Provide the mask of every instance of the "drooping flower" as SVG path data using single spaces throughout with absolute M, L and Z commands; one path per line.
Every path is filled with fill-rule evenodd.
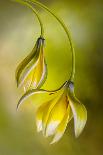
M 39 102 L 38 103 L 33 100 L 31 101 L 37 106 L 36 115 L 36 120 L 37 130 L 38 132 L 42 131 L 43 135 L 47 137 L 53 135 L 54 137 L 51 143 L 52 144 L 60 140 L 64 133 L 67 125 L 72 118 L 73 116 L 74 120 L 74 126 L 75 136 L 78 137 L 81 133 L 86 123 L 87 117 L 87 112 L 85 106 L 75 97 L 74 90 L 74 85 L 72 82 L 68 81 L 67 81 L 57 90 L 53 91 L 41 90 L 43 89 L 33 90 L 33 89 L 24 94 L 22 98 L 20 100 L 17 107 L 18 108 L 20 104 L 25 103 L 23 102 L 29 98 L 33 97 L 35 98 L 37 94 L 40 98 L 40 94 L 41 95 L 45 96 L 43 100 L 39 100 Z
M 24 90 L 24 92 L 25 92 L 30 89 L 40 88 L 39 87 L 43 84 L 46 79 L 47 70 L 44 56 L 44 38 L 40 37 L 41 38 L 38 38 L 36 43 L 35 46 L 30 54 L 21 62 L 17 68 L 16 73 L 16 77 L 17 85 L 18 87 L 22 86 Z

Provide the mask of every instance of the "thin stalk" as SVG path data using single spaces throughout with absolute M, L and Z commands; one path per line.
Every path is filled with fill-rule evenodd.
M 29 7 L 30 9 L 31 7 L 31 9 L 37 17 L 41 28 L 41 33 L 40 37 L 43 37 L 44 35 L 44 30 L 42 22 L 40 17 L 36 10 L 26 1 L 16 0 L 12 0 L 12 1 L 20 3 Z
M 68 29 L 62 20 L 56 15 L 54 14 L 56 13 L 54 13 L 47 7 L 43 4 L 35 0 L 24 0 L 24 1 L 35 4 L 40 7 L 46 10 L 56 18 L 57 20 L 61 25 L 66 33 L 69 40 L 71 50 L 72 54 L 72 69 L 71 74 L 69 80 L 73 82 L 74 82 L 75 68 L 75 53 L 72 41 L 70 33 Z

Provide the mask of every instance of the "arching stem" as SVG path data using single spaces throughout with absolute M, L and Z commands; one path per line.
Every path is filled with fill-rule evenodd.
M 12 1 L 20 3 L 29 7 L 30 9 L 31 7 L 31 9 L 37 17 L 41 28 L 41 33 L 40 37 L 43 37 L 44 35 L 44 30 L 42 22 L 40 17 L 36 10 L 26 1 L 16 0 L 12 0 Z
M 61 25 L 66 33 L 69 40 L 71 50 L 72 54 L 72 69 L 71 74 L 69 80 L 73 82 L 74 82 L 75 68 L 75 53 L 72 41 L 70 33 L 68 29 L 62 20 L 56 15 L 54 14 L 56 13 L 54 13 L 47 7 L 43 4 L 35 0 L 22 0 L 24 1 L 35 4 L 40 7 L 46 10 L 56 18 L 57 20 Z

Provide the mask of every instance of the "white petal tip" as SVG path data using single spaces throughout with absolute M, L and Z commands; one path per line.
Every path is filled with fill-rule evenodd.
M 53 141 L 49 144 L 53 144 L 59 141 L 61 138 L 63 134 L 64 133 L 60 132 L 58 133 L 54 136 Z
M 42 130 L 42 121 L 40 120 L 38 120 L 36 124 L 37 124 L 37 132 L 43 131 Z
M 86 122 L 85 120 L 85 122 L 81 122 L 81 125 L 80 123 L 78 128 L 78 125 L 75 130 L 75 137 L 78 138 L 82 132 L 85 126 Z
M 59 121 L 54 121 L 50 123 L 49 123 L 46 130 L 46 137 L 50 136 L 54 134 L 55 130 L 59 124 Z

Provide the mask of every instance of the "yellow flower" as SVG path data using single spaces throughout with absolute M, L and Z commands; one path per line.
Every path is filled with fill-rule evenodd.
M 35 46 L 32 51 L 19 65 L 16 71 L 16 79 L 18 88 L 20 86 L 22 86 L 24 90 L 24 91 L 28 91 L 27 90 L 40 87 L 44 82 L 46 78 L 46 74 L 47 68 L 46 70 L 46 65 L 44 57 L 44 38 L 40 38 L 42 37 L 38 38 L 36 43 Z
M 37 94 L 39 98 L 41 94 L 44 98 L 43 100 L 39 100 L 38 103 L 33 100 L 34 104 L 37 106 L 36 115 L 36 120 L 37 130 L 38 132 L 42 131 L 43 135 L 47 137 L 53 135 L 54 137 L 51 143 L 52 144 L 60 140 L 64 133 L 67 125 L 72 118 L 73 116 L 74 118 L 74 124 L 75 136 L 78 137 L 82 131 L 86 123 L 87 117 L 87 113 L 86 109 L 82 103 L 75 97 L 74 92 L 74 85 L 72 82 L 68 81 L 66 81 L 58 90 L 52 91 L 48 91 L 40 89 L 36 90 L 31 90 L 26 93 L 20 100 L 17 107 L 18 108 L 20 104 L 21 104 L 26 100 L 31 97 L 38 97 L 36 96 Z

